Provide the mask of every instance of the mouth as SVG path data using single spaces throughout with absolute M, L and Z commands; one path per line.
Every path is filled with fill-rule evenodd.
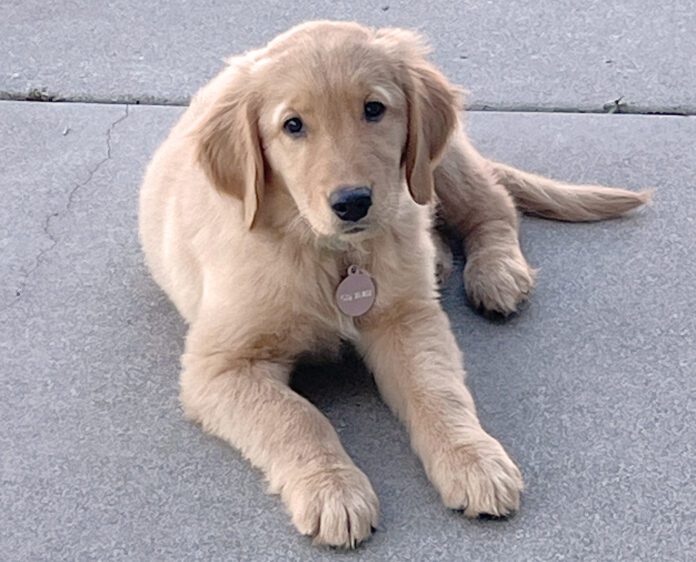
M 367 225 L 354 225 L 344 230 L 342 234 L 356 234 L 362 232 L 363 232 L 367 229 Z

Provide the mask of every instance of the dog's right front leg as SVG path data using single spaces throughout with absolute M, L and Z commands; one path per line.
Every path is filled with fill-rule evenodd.
M 330 422 L 308 401 L 290 389 L 287 384 L 292 364 L 265 360 L 236 359 L 223 353 L 206 353 L 188 349 L 183 358 L 183 370 L 181 376 L 181 400 L 187 415 L 201 424 L 205 430 L 229 442 L 266 475 L 272 492 L 280 494 L 292 517 L 293 522 L 301 533 L 315 537 L 317 543 L 346 547 L 352 547 L 369 536 L 378 519 L 378 500 L 366 476 L 353 463 L 343 448 Z

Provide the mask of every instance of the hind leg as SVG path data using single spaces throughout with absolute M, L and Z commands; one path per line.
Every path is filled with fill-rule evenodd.
M 488 163 L 471 145 L 463 131 L 459 131 L 453 140 L 442 161 L 435 171 L 435 186 L 442 216 L 447 224 L 462 236 L 467 260 L 464 272 L 465 289 L 470 300 L 475 307 L 488 311 L 506 315 L 515 311 L 520 303 L 526 299 L 533 288 L 535 271 L 528 265 L 519 245 L 517 212 L 513 200 L 503 186 L 496 182 Z
M 467 259 L 464 271 L 465 289 L 470 300 L 474 306 L 485 311 L 498 313 L 506 316 L 516 311 L 520 303 L 527 299 L 534 285 L 535 271 L 529 266 L 520 249 L 516 229 L 505 221 L 488 221 L 477 226 L 475 230 L 469 232 L 465 244 Z

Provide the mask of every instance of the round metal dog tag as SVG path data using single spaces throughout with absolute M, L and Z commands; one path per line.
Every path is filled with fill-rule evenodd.
M 338 286 L 336 292 L 336 302 L 339 309 L 345 314 L 352 317 L 357 317 L 366 313 L 373 306 L 376 296 L 376 287 L 371 277 L 365 272 L 352 264 L 348 269 L 348 275 Z

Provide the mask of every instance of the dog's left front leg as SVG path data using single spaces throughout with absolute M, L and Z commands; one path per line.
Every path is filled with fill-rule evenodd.
M 520 473 L 499 442 L 484 431 L 479 422 L 472 397 L 465 384 L 461 353 L 450 329 L 449 321 L 436 301 L 409 301 L 384 312 L 374 311 L 362 327 L 359 346 L 385 401 L 408 428 L 413 448 L 419 456 L 431 481 L 448 507 L 462 510 L 470 517 L 486 514 L 503 516 L 517 510 L 523 485 Z

